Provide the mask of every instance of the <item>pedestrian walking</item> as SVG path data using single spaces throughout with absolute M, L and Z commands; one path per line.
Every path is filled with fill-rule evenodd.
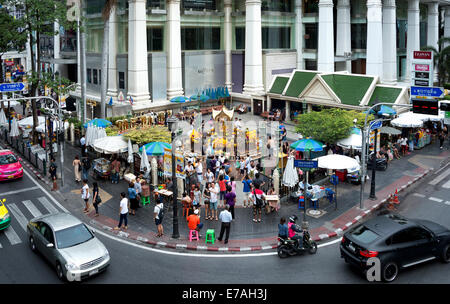
M 83 180 L 88 180 L 89 170 L 91 168 L 91 164 L 90 161 L 87 156 L 84 156 L 82 159 L 82 176 Z
M 86 155 L 86 140 L 84 135 L 83 135 L 80 140 L 81 150 L 82 157 L 85 157 Z
M 87 183 L 88 182 L 85 178 L 83 181 L 83 185 L 81 191 L 81 196 L 85 203 L 85 207 L 83 211 L 84 213 L 88 212 L 89 208 L 89 197 L 90 199 L 89 187 Z
M 93 194 L 92 199 L 92 203 L 95 209 L 95 217 L 98 217 L 99 215 L 98 210 L 98 206 L 101 202 L 101 197 L 100 199 L 99 192 L 98 183 L 96 182 L 93 183 L 93 188 L 92 192 Z
M 205 185 L 205 190 L 204 188 L 203 194 L 205 209 L 205 219 L 208 220 L 212 219 L 212 215 L 210 218 L 210 190 L 209 192 L 210 183 L 207 182 Z
M 219 199 L 220 199 L 222 209 L 224 206 L 225 208 L 225 203 L 226 185 L 226 181 L 224 177 L 224 175 L 219 175 L 219 180 L 218 184 L 219 184 L 220 195 Z
M 235 216 L 234 210 L 236 199 L 236 195 L 233 191 L 232 193 L 232 188 L 231 186 L 227 186 L 227 192 L 225 196 L 226 204 L 230 207 L 229 209 L 232 215 L 234 222 Z
M 204 183 L 203 182 L 203 166 L 200 160 L 201 159 L 197 159 L 195 168 L 197 175 L 197 179 L 200 184 Z
M 214 182 L 212 183 L 210 183 L 210 189 L 209 187 L 210 197 L 210 204 L 211 214 L 212 214 L 211 221 L 215 216 L 215 220 L 218 221 L 218 215 L 217 211 L 218 203 L 218 195 L 220 191 L 220 189 L 218 183 Z
M 54 158 L 51 158 L 51 163 L 49 169 L 50 176 L 53 184 L 51 191 L 55 191 L 58 190 L 57 181 L 57 166 Z
M 164 236 L 162 222 L 164 215 L 164 208 L 163 203 L 161 199 L 158 199 L 157 203 L 154 209 L 154 217 L 155 223 L 157 227 L 157 237 L 161 237 L 163 234 Z
M 208 183 L 212 183 L 214 180 L 214 176 L 215 176 L 213 172 L 212 173 L 211 168 L 209 168 L 207 169 L 206 178 Z
M 138 207 L 137 195 L 136 191 L 134 187 L 134 183 L 132 181 L 129 185 L 128 190 L 128 198 L 130 202 L 130 213 L 131 215 L 135 215 L 135 213 Z
M 111 183 L 116 183 L 116 185 L 119 181 L 119 177 L 120 167 L 121 164 L 118 158 L 116 156 L 113 161 L 111 163 Z
M 267 142 L 268 156 L 269 160 L 271 158 L 273 154 L 274 144 L 272 137 L 271 138 L 270 134 Z
M 75 176 L 75 180 L 77 183 L 82 181 L 81 180 L 81 162 L 78 155 L 76 155 L 73 161 L 74 172 Z
M 141 202 L 150 202 L 150 187 L 146 181 L 147 180 L 142 180 L 141 185 L 142 190 L 141 195 Z
M 262 208 L 264 204 L 265 196 L 264 192 L 261 190 L 255 185 L 255 186 L 251 193 L 250 198 L 253 203 L 253 222 L 261 222 L 261 220 Z
M 218 240 L 222 241 L 224 233 L 225 231 L 225 237 L 224 244 L 227 244 L 229 239 L 230 229 L 232 219 L 232 214 L 229 212 L 230 206 L 227 205 L 223 211 L 222 210 L 219 216 L 221 221 L 221 228 Z
M 440 149 L 443 149 L 444 139 L 445 141 L 445 135 L 444 131 L 441 131 L 439 135 Z
M 243 186 L 243 196 L 244 194 L 243 204 L 244 208 L 251 207 L 251 204 L 249 196 L 250 196 L 251 186 L 252 182 L 249 177 L 246 173 L 242 180 Z
M 233 176 L 231 176 L 229 184 L 231 186 L 232 190 L 233 193 L 236 194 L 236 186 L 235 177 Z
M 124 230 L 127 230 L 128 226 L 127 225 L 127 217 L 130 203 L 126 196 L 125 192 L 122 192 L 120 195 L 121 198 L 119 210 L 119 216 L 120 214 L 119 222 L 118 226 L 113 228 L 115 230 L 119 230 L 121 227 L 123 222 L 124 226 Z

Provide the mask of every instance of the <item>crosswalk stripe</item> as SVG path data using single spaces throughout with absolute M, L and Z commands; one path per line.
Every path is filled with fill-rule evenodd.
M 9 228 L 4 229 L 4 233 L 12 245 L 14 245 L 18 244 L 22 242 L 21 240 L 17 234 L 14 230 L 12 226 L 7 227 Z
M 22 201 L 22 202 L 25 206 L 30 212 L 33 216 L 33 217 L 37 217 L 42 215 L 42 214 L 30 200 L 24 200 L 26 201 Z
M 3 248 L 0 242 L 0 249 Z
M 41 204 L 50 212 L 48 213 L 54 214 L 59 212 L 57 208 L 52 205 L 47 199 L 46 197 L 39 197 L 38 199 Z
M 444 201 L 443 200 L 439 198 L 431 197 L 429 197 L 429 200 L 432 200 L 440 203 Z
M 450 189 L 450 180 L 448 181 L 441 186 L 446 189 Z
M 11 203 L 7 205 L 9 206 L 8 207 L 17 221 L 24 230 L 25 231 L 26 231 L 26 227 L 28 222 L 27 218 L 26 218 L 16 205 L 15 203 Z
M 450 168 L 448 169 L 443 173 L 431 181 L 430 180 L 429 184 L 434 185 L 438 184 L 440 182 L 449 175 L 450 175 Z

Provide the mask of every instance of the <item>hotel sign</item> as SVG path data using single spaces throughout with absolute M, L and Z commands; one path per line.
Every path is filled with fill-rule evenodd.
M 415 86 L 432 87 L 433 85 L 433 52 L 429 51 L 413 51 L 411 63 L 411 86 Z

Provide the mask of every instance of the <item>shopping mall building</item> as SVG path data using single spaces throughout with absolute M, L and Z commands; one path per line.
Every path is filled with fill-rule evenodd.
M 119 0 L 118 5 L 110 16 L 108 86 L 108 95 L 116 101 L 120 92 L 126 97 L 132 96 L 134 111 L 170 107 L 170 98 L 181 95 L 190 96 L 207 88 L 227 86 L 232 93 L 233 101 L 252 103 L 256 100 L 263 100 L 277 75 L 290 75 L 296 70 L 310 70 L 328 73 L 344 71 L 376 77 L 378 85 L 405 85 L 409 84 L 410 54 L 424 46 L 436 46 L 439 37 L 450 36 L 450 1 L 386 0 L 169 0 Z M 101 55 L 104 25 L 101 16 L 103 0 L 87 0 L 87 99 L 100 101 L 101 71 Z M 65 32 L 59 37 L 58 60 L 60 64 L 52 65 L 50 60 L 49 67 L 59 70 L 73 81 L 77 81 L 76 48 L 76 36 L 74 32 Z M 259 111 L 268 110 L 266 101 Z M 79 90 L 72 95 L 79 99 L 81 94 Z M 69 64 L 62 64 L 66 59 Z

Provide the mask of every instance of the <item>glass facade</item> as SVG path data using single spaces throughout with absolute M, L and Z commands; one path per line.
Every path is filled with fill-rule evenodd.
M 101 52 L 103 39 L 103 28 L 99 29 L 88 29 L 87 37 L 86 42 L 86 48 L 87 52 L 97 53 Z
M 397 49 L 405 51 L 406 50 L 407 34 L 407 21 L 405 20 L 397 20 Z
M 218 3 L 220 1 L 214 0 L 182 0 L 181 3 L 181 8 L 185 10 L 214 10 L 218 9 Z
M 290 39 L 291 31 L 290 27 L 262 27 L 262 49 L 290 49 Z
M 351 48 L 354 49 L 364 49 L 365 51 L 367 44 L 367 24 L 351 24 Z
M 261 10 L 264 11 L 289 12 L 293 12 L 293 4 L 291 0 L 262 0 L 261 3 Z
M 318 13 L 318 6 L 319 0 L 303 0 L 303 15 L 306 16 L 316 16 Z
M 351 11 L 351 17 L 357 19 L 365 19 L 367 15 L 367 8 L 366 1 L 356 0 L 352 0 L 350 1 Z
M 220 49 L 220 40 L 221 42 L 220 28 L 205 27 L 197 28 L 185 27 L 181 27 L 181 46 L 182 50 L 205 50 Z
M 304 48 L 307 49 L 317 49 L 318 45 L 318 23 L 308 23 L 303 26 L 305 26 L 304 31 L 305 35 L 304 36 Z
M 163 28 L 147 27 L 147 51 L 150 52 L 159 51 L 163 51 Z
M 235 31 L 236 48 L 237 50 L 241 49 L 245 49 L 245 27 L 237 27 L 236 26 Z
M 91 14 L 100 14 L 105 4 L 105 0 L 85 0 L 86 10 L 86 14 L 90 15 Z
M 166 1 L 164 0 L 147 0 L 146 4 L 147 6 L 147 8 L 154 9 L 166 9 Z

